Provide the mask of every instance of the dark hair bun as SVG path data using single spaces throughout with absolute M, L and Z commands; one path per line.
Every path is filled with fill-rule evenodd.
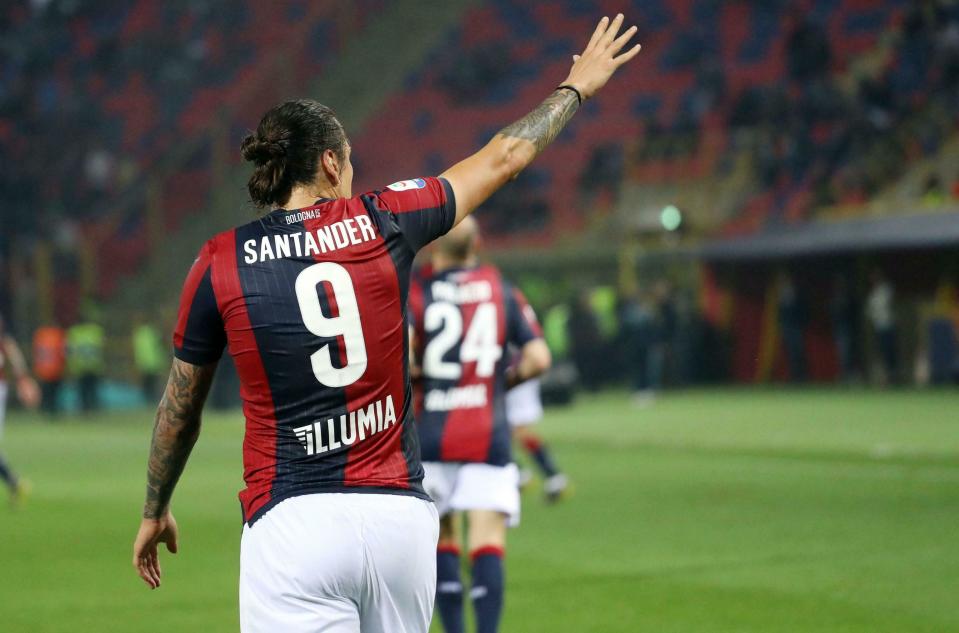
M 262 139 L 254 134 L 250 134 L 244 140 L 241 147 L 242 156 L 247 161 L 252 162 L 257 165 L 263 165 L 271 161 L 283 158 L 287 155 L 287 148 L 290 142 L 286 140 L 272 140 Z
M 322 154 L 328 150 L 334 150 L 340 160 L 345 160 L 346 134 L 330 108 L 310 99 L 282 103 L 270 109 L 262 118 L 255 132 L 246 137 L 241 146 L 242 157 L 255 165 L 247 187 L 252 201 L 259 207 L 286 204 L 295 185 L 310 185 L 316 181 Z

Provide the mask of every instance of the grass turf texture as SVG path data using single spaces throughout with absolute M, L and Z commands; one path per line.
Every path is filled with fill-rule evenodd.
M 622 393 L 582 397 L 573 408 L 551 411 L 541 429 L 575 483 L 576 495 L 556 507 L 546 507 L 537 496 L 525 496 L 523 525 L 509 535 L 505 632 L 603 631 L 884 632 L 959 632 L 959 392 L 762 391 L 741 390 L 669 394 L 650 409 L 634 409 Z M 181 554 L 163 554 L 164 586 L 151 593 L 130 567 L 131 544 L 139 519 L 151 414 L 112 414 L 95 421 L 68 420 L 52 425 L 21 414 L 12 416 L 2 447 L 12 463 L 34 482 L 34 494 L 20 510 L 0 509 L 0 628 L 4 633 L 194 631 L 213 633 L 238 631 L 236 600 L 240 516 L 235 494 L 239 487 L 241 423 L 237 415 L 208 414 L 202 435 L 173 502 L 181 530 Z

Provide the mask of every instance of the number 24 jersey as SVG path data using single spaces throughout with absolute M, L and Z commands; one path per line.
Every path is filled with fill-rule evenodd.
M 541 335 L 536 319 L 522 294 L 503 279 L 496 267 L 484 266 L 446 270 L 425 276 L 416 275 L 410 298 L 411 321 L 414 325 L 415 357 L 422 373 L 416 384 L 416 420 L 424 461 L 482 462 L 504 466 L 511 461 L 510 429 L 505 410 L 505 371 L 508 364 L 508 346 L 519 348 Z

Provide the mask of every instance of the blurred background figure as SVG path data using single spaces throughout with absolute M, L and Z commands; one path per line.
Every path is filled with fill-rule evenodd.
M 140 379 L 140 385 L 144 401 L 151 403 L 159 400 L 161 375 L 169 361 L 169 353 L 158 328 L 153 324 L 141 313 L 137 315 L 134 327 L 131 334 L 131 341 L 135 366 Z
M 880 382 L 884 384 L 896 384 L 899 380 L 899 361 L 895 306 L 894 288 L 879 269 L 874 269 L 870 275 L 870 288 L 866 301 L 866 316 L 871 328 L 880 368 Z
M 32 356 L 34 374 L 40 385 L 42 396 L 42 409 L 49 417 L 56 417 L 60 411 L 60 394 L 67 367 L 67 338 L 66 331 L 55 321 L 36 330 L 33 337 Z
M 599 388 L 603 373 L 602 364 L 610 360 L 603 355 L 603 340 L 598 319 L 593 307 L 590 291 L 584 289 L 577 294 L 576 299 L 572 304 L 567 322 L 571 357 L 577 369 L 581 382 L 582 387 L 588 390 L 595 390 Z
M 67 362 L 70 375 L 76 382 L 79 396 L 80 408 L 83 413 L 92 413 L 100 410 L 101 404 L 101 382 L 105 366 L 105 335 L 104 328 L 94 320 L 94 310 L 89 307 L 84 310 L 84 320 L 70 327 L 67 333 Z
M 780 272 L 778 276 L 777 291 L 777 312 L 780 331 L 786 354 L 789 370 L 789 378 L 791 382 L 801 383 L 806 382 L 808 374 L 805 344 L 805 329 L 807 324 L 808 314 L 804 298 L 794 283 L 792 276 L 786 272 Z
M 653 392 L 661 391 L 669 378 L 672 367 L 674 340 L 676 336 L 678 316 L 673 290 L 671 285 L 668 281 L 661 279 L 654 284 L 652 295 L 652 317 L 651 342 L 649 350 L 649 357 L 647 362 L 649 387 Z
M 654 392 L 650 378 L 650 361 L 654 335 L 654 318 L 649 297 L 636 290 L 632 290 L 621 296 L 618 308 L 620 350 L 633 394 L 635 403 L 642 406 L 651 403 Z
M 839 273 L 834 279 L 830 304 L 830 314 L 839 366 L 840 378 L 845 383 L 855 383 L 861 378 L 861 327 L 862 313 L 861 304 L 847 274 Z
M 543 320 L 543 326 L 544 336 L 554 357 L 554 361 L 561 360 L 568 360 L 570 352 L 570 331 L 569 327 L 570 307 L 565 303 L 557 303 L 548 309 Z

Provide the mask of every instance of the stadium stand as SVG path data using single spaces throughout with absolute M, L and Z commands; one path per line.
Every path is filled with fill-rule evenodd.
M 567 62 L 555 53 L 573 50 L 571 38 L 598 10 L 638 12 L 647 63 L 627 70 L 628 78 L 599 104 L 589 104 L 558 148 L 552 149 L 533 173 L 522 176 L 515 190 L 488 205 L 492 226 L 527 243 L 549 241 L 583 227 L 589 216 L 583 202 L 602 209 L 615 197 L 619 176 L 625 172 L 627 183 L 650 184 L 653 190 L 682 177 L 683 187 L 696 189 L 696 180 L 719 179 L 727 209 L 709 208 L 709 225 L 729 235 L 756 230 L 766 224 L 807 219 L 815 207 L 861 203 L 878 193 L 893 167 L 936 151 L 936 141 L 951 130 L 949 118 L 934 115 L 943 103 L 926 103 L 933 89 L 954 80 L 955 10 L 911 8 L 900 0 L 870 2 L 833 0 L 801 3 L 720 3 L 707 1 L 622 3 L 612 8 L 587 2 L 553 3 L 548 9 L 519 1 L 499 0 L 475 7 L 449 39 L 463 50 L 451 58 L 441 50 L 409 79 L 406 91 L 395 96 L 357 142 L 386 136 L 403 140 L 380 154 L 375 180 L 416 168 L 402 148 L 418 145 L 423 171 L 436 170 L 481 142 L 497 125 L 515 115 L 516 104 L 536 101 Z M 516 227 L 514 207 L 537 207 L 534 221 Z M 920 131 L 918 148 L 902 142 Z M 532 35 L 538 44 L 511 45 Z M 573 166 L 588 163 L 585 173 Z M 456 125 L 465 118 L 474 125 Z
M 20 221 L 9 229 L 27 240 L 56 221 L 67 223 L 59 238 L 64 251 L 97 249 L 109 243 L 110 265 L 99 267 L 92 280 L 80 280 L 68 273 L 84 266 L 59 266 L 56 312 L 70 321 L 78 312 L 80 295 L 87 291 L 109 297 L 122 274 L 137 269 L 149 249 L 144 198 L 163 197 L 162 217 L 151 219 L 162 233 L 176 228 L 185 214 L 206 207 L 212 177 L 210 147 L 184 161 L 185 146 L 194 150 L 207 129 L 224 124 L 223 113 L 258 112 L 269 106 L 275 95 L 256 87 L 279 78 L 287 95 L 322 72 L 343 45 L 338 34 L 360 27 L 363 19 L 381 9 L 386 0 L 364 0 L 354 3 L 289 1 L 284 3 L 175 1 L 141 0 L 131 3 L 13 5 L 3 12 L 4 30 L 13 34 L 5 46 L 0 99 L 0 157 L 8 167 L 0 177 L 10 218 Z M 145 174 L 172 169 L 164 191 L 150 190 Z M 60 43 L 51 51 L 49 41 Z
M 659 209 L 676 204 L 698 239 L 771 232 L 816 218 L 841 218 L 950 207 L 959 192 L 959 143 L 954 112 L 959 101 L 959 11 L 955 3 L 845 0 L 786 2 L 683 0 L 526 2 L 521 0 L 455 1 L 446 23 L 409 0 L 379 0 L 272 3 L 138 0 L 133 3 L 32 3 L 0 10 L 6 37 L 0 71 L 0 156 L 9 167 L 0 176 L 5 205 L 3 241 L 16 240 L 23 277 L 37 287 L 38 312 L 74 320 L 85 297 L 132 306 L 175 290 L 168 262 L 186 260 L 200 239 L 234 216 L 244 186 L 236 146 L 260 112 L 279 99 L 298 94 L 330 95 L 352 134 L 359 189 L 378 187 L 404 176 L 439 172 L 543 97 L 565 73 L 577 40 L 600 11 L 637 15 L 646 62 L 630 65 L 600 101 L 590 102 L 541 161 L 483 208 L 490 250 L 503 253 L 518 245 L 582 253 L 626 227 L 659 229 Z M 377 50 L 351 51 L 341 34 L 376 27 L 377 39 L 390 39 L 391 60 Z

